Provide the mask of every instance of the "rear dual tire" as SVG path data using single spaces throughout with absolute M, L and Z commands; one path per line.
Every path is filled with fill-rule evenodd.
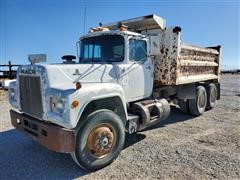
M 185 101 L 180 99 L 178 104 L 182 112 L 183 111 L 185 113 L 189 113 L 193 115 L 198 116 L 202 115 L 206 109 L 208 110 L 213 108 L 216 106 L 217 94 L 217 89 L 215 84 L 213 83 L 211 83 L 206 86 L 206 89 L 203 85 L 202 87 L 201 85 L 196 88 L 196 97 L 193 99 L 189 99 L 185 100 Z
M 189 99 L 183 100 L 184 99 L 179 99 L 178 104 L 180 108 L 181 111 L 185 113 L 189 113 L 189 104 L 187 103 L 189 103 L 188 100 Z
M 211 83 L 206 87 L 207 93 L 208 100 L 207 98 L 207 104 L 206 109 L 208 110 L 214 108 L 216 106 L 217 94 L 217 89 L 215 84 L 213 83 Z
M 207 102 L 207 94 L 206 89 L 202 86 L 198 86 L 196 90 L 196 98 L 194 99 L 189 99 L 189 112 L 194 115 L 199 116 L 203 114 L 206 108 Z

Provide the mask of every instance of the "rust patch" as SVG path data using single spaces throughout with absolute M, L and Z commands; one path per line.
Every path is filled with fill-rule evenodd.
M 182 66 L 180 69 L 180 75 L 186 76 L 191 75 L 209 74 L 215 74 L 215 69 L 218 67 L 202 66 Z
M 167 28 L 160 36 L 161 44 L 161 48 L 158 56 L 154 58 L 155 67 L 154 68 L 154 80 L 160 84 L 158 85 L 175 85 L 179 82 L 176 80 L 182 76 L 195 75 L 205 75 L 203 74 L 217 75 L 218 77 L 219 61 L 219 54 L 215 52 L 210 49 L 202 48 L 198 47 L 197 49 L 192 46 L 184 45 L 180 44 L 180 34 L 181 28 L 177 27 L 172 28 Z M 189 65 L 188 62 L 193 62 Z
M 164 49 L 163 47 L 160 51 L 163 55 L 164 53 Z
M 73 152 L 75 149 L 75 133 L 73 130 L 69 130 L 56 125 L 51 124 L 49 123 L 43 122 L 27 115 L 18 113 L 12 110 L 10 110 L 11 120 L 13 126 L 18 130 L 23 133 L 27 136 L 36 141 L 40 144 L 51 150 L 58 152 L 68 153 L 69 152 Z
M 105 156 L 110 152 L 112 148 L 115 143 L 116 139 L 116 135 L 114 130 L 113 129 L 112 125 L 108 124 L 100 124 L 94 128 L 90 133 L 88 136 L 87 142 L 86 146 L 90 153 L 91 154 L 98 157 L 99 158 L 101 158 Z
M 162 47 L 160 50 L 159 56 L 156 57 L 155 62 L 155 71 L 154 69 L 155 76 L 155 80 L 157 80 L 160 84 L 161 85 L 174 85 L 176 81 L 176 71 L 177 59 L 178 55 L 177 52 L 179 37 L 179 35 L 175 33 L 173 33 L 173 28 L 168 28 L 162 35 L 161 41 Z

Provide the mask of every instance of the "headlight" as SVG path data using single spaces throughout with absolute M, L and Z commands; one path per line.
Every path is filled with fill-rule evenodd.
M 57 97 L 51 97 L 51 101 L 50 99 L 51 103 L 51 108 L 52 112 L 61 113 L 63 113 L 65 107 L 64 104 L 63 100 L 62 100 Z
M 11 98 L 14 98 L 15 94 L 14 90 L 13 92 L 12 90 L 10 93 Z
M 19 99 L 18 89 L 17 86 L 16 81 L 13 81 L 12 83 L 11 81 L 8 87 L 8 99 L 11 106 L 17 109 L 19 108 L 19 101 L 18 103 Z
M 12 88 L 10 88 L 9 91 L 9 95 L 11 99 L 14 99 L 15 97 L 15 90 Z
M 61 100 L 57 102 L 56 106 L 59 111 L 63 111 L 64 107 L 64 105 L 62 101 Z

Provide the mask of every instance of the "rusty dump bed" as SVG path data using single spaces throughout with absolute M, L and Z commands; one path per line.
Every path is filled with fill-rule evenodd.
M 155 51 L 158 51 L 159 53 L 155 52 L 156 55 L 154 60 L 155 64 L 155 85 L 176 85 L 185 84 L 203 81 L 212 80 L 218 81 L 220 72 L 219 68 L 220 46 L 212 47 L 205 48 L 187 44 L 183 43 L 180 38 L 180 33 L 181 29 L 178 27 L 173 27 L 165 30 L 159 35 L 151 39 L 153 43 L 160 45 L 155 47 Z
M 178 58 L 177 70 L 176 75 L 177 75 L 176 84 L 181 84 L 190 83 L 198 81 L 203 81 L 207 80 L 218 79 L 219 73 L 219 56 L 220 48 L 219 46 L 210 48 L 203 48 L 195 46 L 184 44 L 182 42 L 180 52 Z

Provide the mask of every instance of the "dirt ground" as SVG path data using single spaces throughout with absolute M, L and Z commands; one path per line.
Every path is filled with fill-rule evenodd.
M 52 152 L 32 141 L 16 131 L 11 125 L 8 111 L 10 107 L 7 101 L 7 92 L 0 91 L 0 164 L 0 179 L 23 179 L 27 178 L 36 179 L 72 179 L 76 178 L 91 179 L 108 179 L 112 178 L 117 179 L 142 178 L 150 179 L 154 178 L 167 179 L 240 179 L 240 75 L 224 75 L 221 79 L 221 100 L 219 100 L 215 109 L 206 112 L 200 117 L 194 117 L 183 113 L 177 108 L 172 107 L 172 112 L 170 117 L 156 126 L 148 130 L 132 135 L 127 136 L 125 148 L 115 162 L 101 170 L 94 172 L 88 172 L 80 169 L 72 160 L 70 155 Z

